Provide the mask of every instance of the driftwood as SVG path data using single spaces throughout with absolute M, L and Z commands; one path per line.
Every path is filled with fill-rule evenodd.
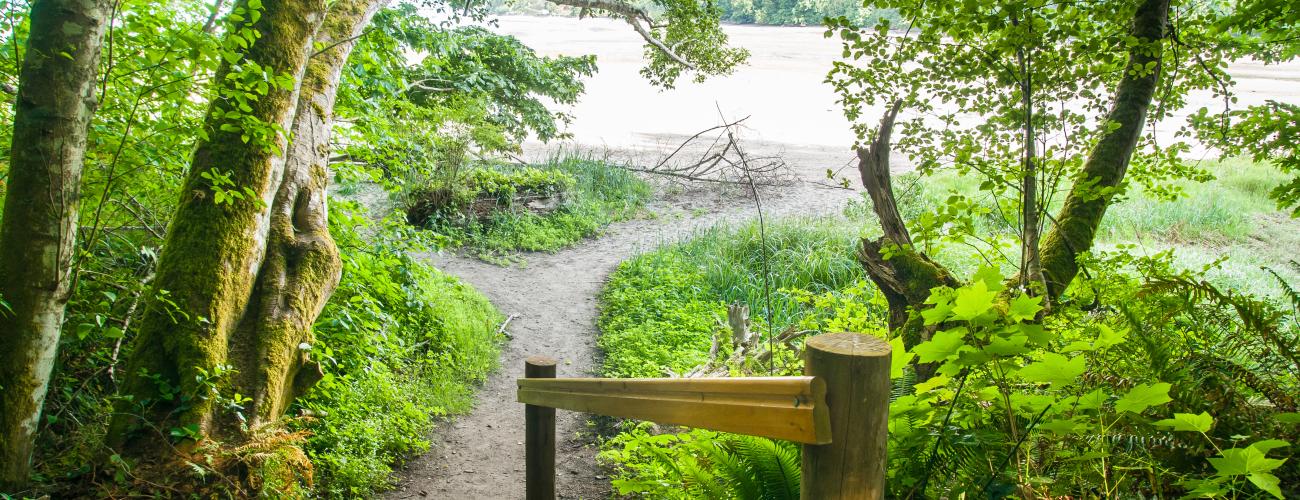
M 735 347 L 729 357 L 723 360 L 718 360 L 720 339 L 720 334 L 715 334 L 708 361 L 681 375 L 669 372 L 669 376 L 687 378 L 710 377 L 728 377 L 732 368 L 738 368 L 744 375 L 752 375 L 756 373 L 751 367 L 759 367 L 766 366 L 772 358 L 773 354 L 770 347 L 783 346 L 788 349 L 797 350 L 794 341 L 803 336 L 814 332 L 807 330 L 798 330 L 791 326 L 778 335 L 774 342 L 770 345 L 763 342 L 759 336 L 755 335 Z
M 740 302 L 736 302 L 727 306 L 727 321 L 732 333 L 732 344 L 733 348 L 749 343 L 751 335 L 749 328 L 750 324 L 749 315 L 749 306 Z
M 688 182 L 704 182 L 739 185 L 750 187 L 757 185 L 771 186 L 787 184 L 795 178 L 790 172 L 789 168 L 780 155 L 753 156 L 745 153 L 739 132 L 747 117 L 707 128 L 691 136 L 681 143 L 671 152 L 649 167 L 623 166 L 626 170 L 658 176 L 677 181 Z

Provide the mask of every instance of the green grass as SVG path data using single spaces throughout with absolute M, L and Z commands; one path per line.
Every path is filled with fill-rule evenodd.
M 1228 258 L 1207 275 L 1217 284 L 1274 297 L 1282 291 L 1275 279 L 1261 267 L 1273 269 L 1293 283 L 1300 280 L 1300 271 L 1287 263 L 1297 257 L 1291 249 L 1300 248 L 1300 221 L 1278 211 L 1275 204 L 1267 195 L 1282 177 L 1277 168 L 1240 159 L 1205 162 L 1202 166 L 1216 178 L 1204 183 L 1185 181 L 1174 184 L 1183 190 L 1183 195 L 1171 201 L 1154 197 L 1133 186 L 1125 198 L 1108 209 L 1096 239 L 1097 250 L 1113 250 L 1119 244 L 1134 245 L 1136 255 L 1149 255 L 1173 249 L 1177 265 L 1198 269 L 1223 257 Z M 978 183 L 949 171 L 919 179 L 914 175 L 901 175 L 897 182 L 901 210 L 908 221 L 915 221 L 919 214 L 939 207 L 950 194 L 957 193 L 970 197 L 986 208 L 995 206 L 992 197 L 978 190 Z M 968 276 L 982 264 L 977 255 L 966 246 L 945 246 L 929 250 L 933 256 L 960 276 Z M 973 220 L 978 234 L 1003 234 L 1001 241 L 1016 245 L 1007 235 L 1014 230 L 1007 222 L 1016 220 L 1009 213 L 1005 218 L 991 211 Z M 870 231 L 876 231 L 868 200 L 851 206 L 849 214 L 864 221 Z M 1059 192 L 1053 205 L 1058 207 L 1065 194 Z
M 763 286 L 764 269 L 759 224 L 750 223 L 737 226 L 716 226 L 625 261 L 613 275 L 602 296 L 601 346 L 606 352 L 604 372 L 607 376 L 630 377 L 661 376 L 666 370 L 681 373 L 704 361 L 714 333 L 725 321 L 725 304 L 736 302 L 748 303 L 755 326 L 763 334 L 767 308 Z M 1196 270 L 1228 257 L 1206 276 L 1218 285 L 1263 296 L 1277 296 L 1282 288 L 1263 267 L 1268 267 L 1293 283 L 1300 281 L 1300 270 L 1288 264 L 1300 244 L 1300 222 L 1280 213 L 1265 195 L 1277 178 L 1274 168 L 1232 160 L 1207 165 L 1217 179 L 1206 183 L 1184 183 L 1185 196 L 1166 202 L 1136 191 L 1109 210 L 1098 239 L 1098 250 L 1114 250 L 1119 243 L 1134 245 L 1132 252 L 1145 256 L 1173 248 L 1177 265 Z M 820 294 L 839 294 L 855 287 L 872 290 L 854 256 L 856 238 L 880 233 L 867 201 L 852 202 L 841 216 L 768 221 L 773 327 L 778 331 L 812 314 L 821 314 L 799 298 Z M 954 190 L 990 205 L 971 181 L 949 173 L 920 179 L 906 174 L 898 179 L 902 213 L 910 220 L 941 205 Z M 970 277 L 985 261 L 968 246 L 947 244 L 930 249 L 932 255 L 960 277 Z M 981 234 L 1008 234 L 1008 223 L 994 212 L 973 221 Z M 1014 271 L 1006 263 L 1003 272 Z
M 400 221 L 389 219 L 373 225 L 354 203 L 332 203 L 331 229 L 339 244 L 344 267 L 342 281 L 315 325 L 316 340 L 310 351 L 325 371 L 325 378 L 295 404 L 313 417 L 295 424 L 311 431 L 306 448 L 317 473 L 316 495 L 335 498 L 361 498 L 389 486 L 394 465 L 429 448 L 428 437 L 438 417 L 467 411 L 472 403 L 474 389 L 496 365 L 501 339 L 497 331 L 503 317 L 484 296 L 452 275 L 442 273 L 411 254 L 421 250 L 410 228 Z
M 613 275 L 602 296 L 601 335 L 600 344 L 606 353 L 604 374 L 615 377 L 661 376 L 666 369 L 680 373 L 697 365 L 707 356 L 714 330 L 726 322 L 725 304 L 740 302 L 748 305 L 755 330 L 765 335 L 767 310 L 760 228 L 756 222 L 734 228 L 716 227 L 700 231 L 687 240 L 624 261 Z M 767 233 L 773 327 L 778 332 L 795 321 L 806 308 L 799 300 L 804 292 L 823 293 L 842 289 L 862 279 L 863 272 L 852 256 L 857 232 L 840 219 L 794 218 L 768 224 Z
M 431 229 L 448 237 L 452 242 L 462 244 L 488 256 L 520 251 L 555 251 L 597 234 L 608 224 L 634 217 L 644 206 L 653 193 L 650 185 L 626 170 L 595 159 L 579 157 L 553 158 L 546 163 L 529 166 L 538 169 L 561 172 L 573 177 L 576 183 L 557 210 L 543 216 L 522 208 L 495 211 L 487 221 L 435 222 Z M 517 167 L 498 166 L 485 168 L 495 168 L 508 172 Z

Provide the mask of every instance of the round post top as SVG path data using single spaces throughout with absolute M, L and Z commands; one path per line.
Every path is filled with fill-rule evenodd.
M 843 332 L 825 334 L 814 336 L 805 343 L 808 348 L 840 355 L 869 357 L 890 356 L 892 352 L 891 346 L 881 338 L 867 334 Z
M 556 359 L 541 355 L 534 355 L 526 358 L 525 362 L 527 365 L 538 366 L 553 366 L 557 364 Z

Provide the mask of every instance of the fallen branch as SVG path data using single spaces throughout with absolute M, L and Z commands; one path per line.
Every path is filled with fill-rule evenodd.
M 777 155 L 761 156 L 745 155 L 738 132 L 747 117 L 706 128 L 688 137 L 669 153 L 650 167 L 624 166 L 625 170 L 690 182 L 703 182 L 752 186 L 756 185 L 775 186 L 788 184 L 794 177 L 782 157 Z M 691 151 L 698 151 L 698 156 L 694 155 Z

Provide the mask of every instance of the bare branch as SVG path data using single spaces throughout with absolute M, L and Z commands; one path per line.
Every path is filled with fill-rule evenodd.
M 875 137 L 867 147 L 858 149 L 859 167 L 862 181 L 872 200 L 874 211 L 880 220 L 885 236 L 896 245 L 905 246 L 912 243 L 908 230 L 898 211 L 896 200 L 893 192 L 889 166 L 890 138 L 895 119 L 902 105 L 902 100 L 896 100 L 883 116 Z
M 225 0 L 216 0 L 211 9 L 211 13 L 203 26 L 202 31 L 210 34 L 214 33 L 216 28 L 216 22 L 222 9 Z
M 625 170 L 693 182 L 707 182 L 748 186 L 752 185 L 773 186 L 787 184 L 790 179 L 787 165 L 779 155 L 753 156 L 743 153 L 741 141 L 736 132 L 747 117 L 701 130 L 680 143 L 673 151 L 648 168 L 625 166 Z

